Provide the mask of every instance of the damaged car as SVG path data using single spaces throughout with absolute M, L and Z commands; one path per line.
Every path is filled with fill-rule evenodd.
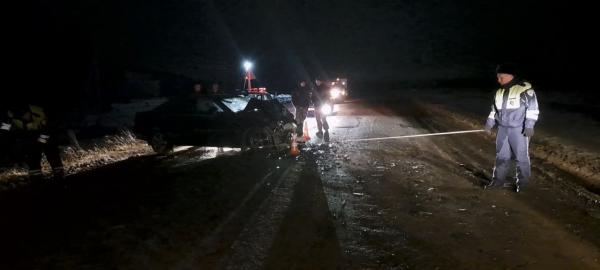
M 273 146 L 288 143 L 296 126 L 293 116 L 284 106 L 275 99 L 260 99 L 250 96 L 233 96 L 220 95 L 194 98 L 184 98 L 171 100 L 151 111 L 136 114 L 134 131 L 139 138 L 147 141 L 154 151 L 160 154 L 169 153 L 175 145 L 212 146 L 221 147 L 233 147 L 245 149 Z

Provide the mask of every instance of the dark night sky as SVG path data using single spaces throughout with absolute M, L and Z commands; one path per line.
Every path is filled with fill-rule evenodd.
M 11 45 L 9 65 L 15 67 L 16 77 L 22 81 L 44 81 L 48 88 L 61 92 L 77 92 L 88 76 L 91 62 L 95 61 L 105 74 L 119 73 L 124 69 L 147 69 L 183 75 L 195 79 L 213 80 L 222 72 L 238 79 L 241 59 L 248 57 L 256 61 L 257 75 L 267 85 L 276 88 L 291 88 L 295 79 L 309 74 L 323 77 L 346 73 L 353 81 L 384 81 L 388 82 L 464 78 L 492 78 L 495 64 L 507 60 L 521 63 L 533 78 L 552 84 L 561 72 L 571 77 L 578 75 L 591 47 L 588 41 L 591 17 L 584 15 L 583 8 L 544 1 L 475 1 L 463 0 L 447 1 L 433 0 L 411 1 L 331 1 L 313 0 L 295 1 L 273 0 L 260 1 L 134 0 L 111 1 L 93 0 L 47 1 L 38 0 L 12 8 L 19 18 L 8 24 Z

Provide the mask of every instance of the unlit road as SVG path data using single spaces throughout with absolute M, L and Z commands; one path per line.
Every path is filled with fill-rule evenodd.
M 235 151 L 209 152 L 204 148 L 191 148 L 170 157 L 141 157 L 70 177 L 68 189 L 53 187 L 14 190 L 0 194 L 0 269 L 404 269 L 600 269 L 600 211 L 595 204 L 578 195 L 571 184 L 574 177 L 533 157 L 533 185 L 522 194 L 516 194 L 509 190 L 483 190 L 480 184 L 488 179 L 494 159 L 493 138 L 477 133 L 378 141 L 348 141 L 355 139 L 455 131 L 467 128 L 427 105 L 397 100 L 393 102 L 357 102 L 341 105 L 339 114 L 329 119 L 332 130 L 330 144 L 315 137 L 314 118 L 310 119 L 312 140 L 305 146 L 300 157 L 292 158 L 283 153 L 259 151 L 241 153 Z

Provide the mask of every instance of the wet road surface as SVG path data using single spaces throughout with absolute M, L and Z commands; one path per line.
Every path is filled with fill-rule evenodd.
M 67 188 L 55 186 L 16 190 L 0 194 L 0 255 L 0 269 L 386 269 L 600 269 L 600 212 L 598 205 L 579 195 L 572 176 L 533 156 L 533 186 L 518 195 L 509 189 L 483 190 L 480 185 L 489 179 L 494 157 L 493 138 L 481 133 L 363 142 L 349 142 L 356 139 L 464 130 L 465 125 L 452 119 L 429 104 L 401 102 L 353 102 L 339 105 L 337 115 L 330 117 L 331 139 L 328 143 L 316 137 L 314 118 L 309 118 L 311 141 L 304 146 L 300 157 L 294 158 L 283 152 L 263 150 L 243 152 L 237 150 L 191 147 L 168 157 L 149 156 L 134 158 L 99 169 L 69 177 Z

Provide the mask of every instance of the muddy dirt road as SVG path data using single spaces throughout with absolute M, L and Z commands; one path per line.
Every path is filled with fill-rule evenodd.
M 331 141 L 326 143 L 315 136 L 314 118 L 310 118 L 311 140 L 302 150 L 300 157 L 293 158 L 281 152 L 257 151 L 244 152 L 206 148 L 189 148 L 169 157 L 148 156 L 136 158 L 69 177 L 67 188 L 52 186 L 14 190 L 0 194 L 0 269 L 600 269 L 600 211 L 597 204 L 582 196 L 572 184 L 576 178 L 533 156 L 533 184 L 522 193 L 516 194 L 511 189 L 483 190 L 481 184 L 489 179 L 494 157 L 493 138 L 480 133 L 366 142 L 348 142 L 355 139 L 462 130 L 466 127 L 428 105 L 411 102 L 354 102 L 341 105 L 336 116 L 330 117 Z

